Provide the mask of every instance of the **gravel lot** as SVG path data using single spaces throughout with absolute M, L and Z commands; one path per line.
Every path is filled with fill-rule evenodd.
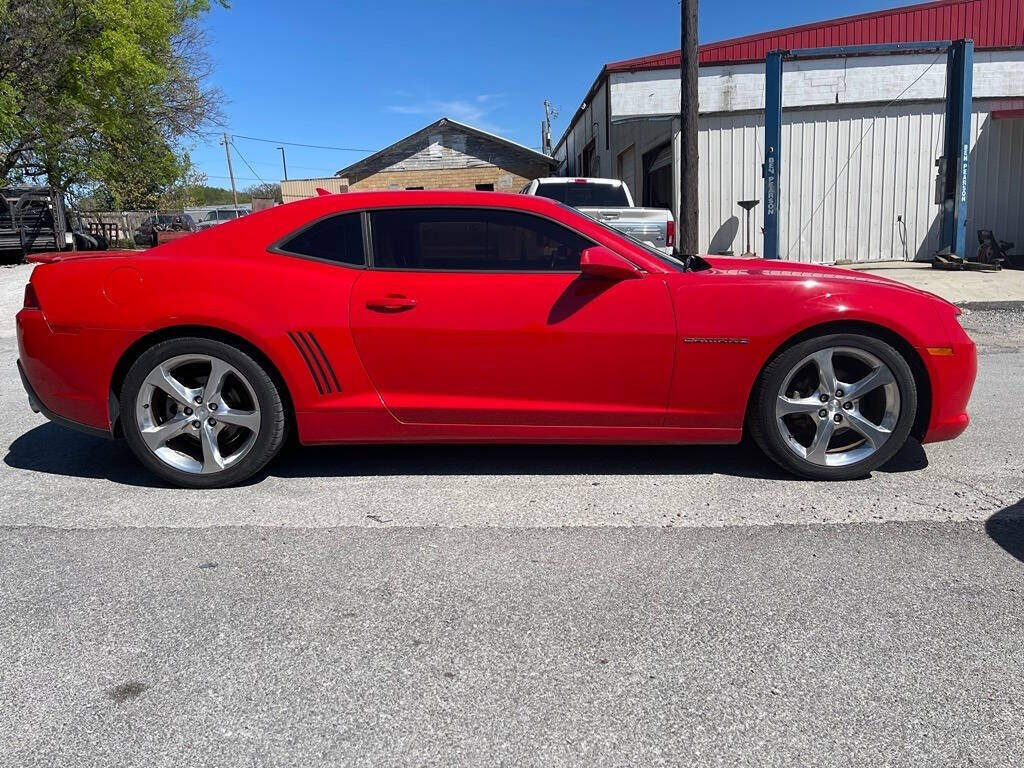
M 952 443 L 907 447 L 891 464 L 864 481 L 828 485 L 789 479 L 750 448 L 402 447 L 293 449 L 245 488 L 207 493 L 162 488 L 139 469 L 125 447 L 63 430 L 31 413 L 17 378 L 12 320 L 29 269 L 0 269 L 0 476 L 0 716 L 0 765 L 620 765 L 1009 765 L 1019 763 L 1017 736 L 1024 724 L 1024 605 L 1024 312 L 974 312 L 964 321 L 982 352 L 969 432 Z

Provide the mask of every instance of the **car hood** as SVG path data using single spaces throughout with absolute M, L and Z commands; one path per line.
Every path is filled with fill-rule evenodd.
M 725 276 L 744 277 L 784 282 L 815 281 L 829 284 L 831 288 L 840 289 L 844 286 L 872 285 L 932 298 L 947 304 L 951 303 L 934 294 L 893 279 L 846 268 L 757 258 L 745 258 L 708 256 L 703 258 L 711 265 L 711 273 Z

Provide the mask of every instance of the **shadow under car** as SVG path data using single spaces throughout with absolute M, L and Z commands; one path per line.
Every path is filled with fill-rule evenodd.
M 776 466 L 747 440 L 738 445 L 665 445 L 503 444 L 428 444 L 347 445 L 307 447 L 294 443 L 249 482 L 258 482 L 269 475 L 283 478 L 412 475 L 595 475 L 607 474 L 668 475 L 722 474 L 736 477 L 799 481 Z M 167 485 L 140 466 L 124 442 L 105 440 L 48 423 L 33 428 L 13 441 L 3 461 L 10 467 L 54 475 L 104 479 L 120 484 L 151 487 Z M 887 473 L 921 470 L 929 464 L 923 446 L 911 438 L 888 463 L 876 471 Z

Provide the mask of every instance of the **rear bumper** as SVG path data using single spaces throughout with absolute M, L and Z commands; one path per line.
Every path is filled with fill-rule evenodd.
M 32 407 L 57 423 L 97 435 L 110 437 L 116 411 L 112 411 L 110 391 L 113 370 L 122 353 L 139 334 L 125 331 L 51 327 L 40 310 L 23 308 L 16 316 L 16 325 L 19 357 L 18 368 Z
M 59 425 L 95 436 L 107 439 L 112 439 L 112 433 L 108 430 L 74 421 L 59 415 L 46 407 L 35 391 L 25 372 L 24 368 L 20 360 L 17 360 L 17 367 L 23 386 L 28 396 L 29 404 L 34 412 L 41 413 L 49 420 Z

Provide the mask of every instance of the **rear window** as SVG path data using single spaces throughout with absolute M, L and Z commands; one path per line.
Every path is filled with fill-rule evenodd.
M 535 195 L 552 199 L 575 208 L 588 207 L 628 207 L 628 202 L 624 187 L 605 184 L 600 184 L 581 182 L 569 182 L 565 183 L 539 183 Z
M 292 254 L 332 262 L 362 267 L 365 263 L 363 246 L 361 217 L 359 213 L 350 213 L 330 217 L 319 221 L 294 235 L 280 246 L 280 250 Z

